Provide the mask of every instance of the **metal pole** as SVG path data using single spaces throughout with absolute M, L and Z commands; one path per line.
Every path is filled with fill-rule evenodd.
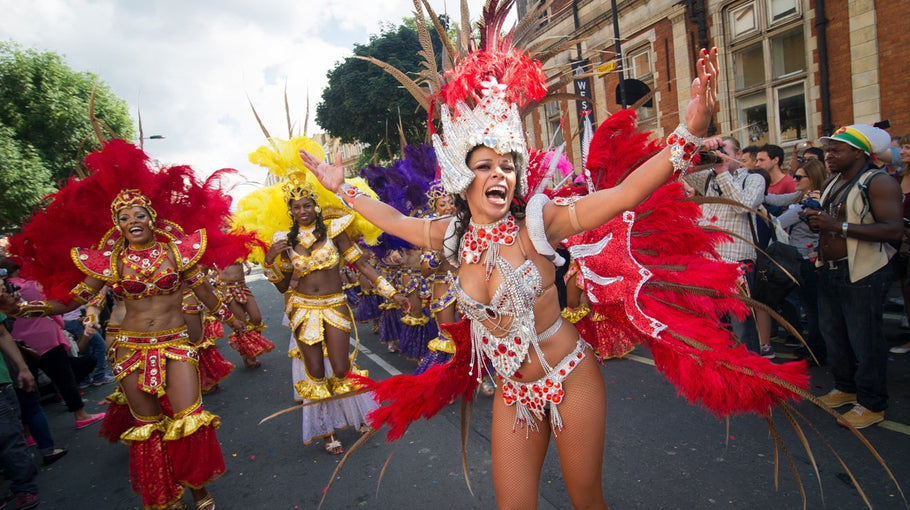
M 616 53 L 621 105 L 623 109 L 627 108 L 626 92 L 625 88 L 623 56 L 622 55 L 618 16 L 618 12 L 616 0 L 611 0 L 611 5 Z

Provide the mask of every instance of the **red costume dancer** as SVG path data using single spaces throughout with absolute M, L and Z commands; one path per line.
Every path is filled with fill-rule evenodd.
M 229 339 L 230 346 L 240 353 L 245 365 L 249 368 L 257 368 L 262 365 L 256 358 L 274 349 L 274 345 L 259 333 L 267 327 L 263 324 L 261 312 L 252 292 L 246 284 L 244 276 L 244 266 L 242 262 L 236 262 L 219 271 L 216 290 L 223 302 L 227 304 L 235 316 L 246 322 L 244 332 L 240 334 L 230 334 Z
M 206 395 L 217 390 L 219 383 L 229 375 L 235 366 L 221 355 L 216 346 L 216 340 L 223 335 L 223 328 L 220 335 L 214 336 L 205 335 L 207 331 L 204 325 L 210 316 L 205 313 L 205 309 L 190 289 L 185 289 L 182 306 L 184 315 L 190 334 L 190 340 L 197 349 L 199 356 L 198 368 L 200 376 L 201 394 Z M 220 327 L 220 323 L 212 317 L 212 322 Z
M 86 179 L 69 181 L 11 242 L 11 253 L 23 262 L 23 271 L 42 283 L 52 301 L 17 303 L 4 296 L 0 306 L 19 316 L 41 316 L 64 312 L 88 301 L 106 284 L 122 300 L 125 311 L 112 345 L 114 373 L 132 413 L 135 424 L 121 435 L 121 440 L 130 446 L 131 483 L 146 508 L 182 508 L 183 485 L 191 488 L 196 509 L 213 510 L 215 503 L 203 486 L 224 473 L 224 461 L 215 433 L 220 419 L 201 408 L 197 351 L 190 341 L 181 306 L 181 288 L 189 288 L 221 320 L 241 329 L 242 324 L 215 295 L 199 267 L 225 265 L 247 254 L 256 239 L 250 234 L 224 234 L 218 228 L 227 217 L 230 200 L 217 186 L 218 173 L 205 184 L 199 183 L 189 166 L 154 168 L 146 153 L 122 140 L 112 140 L 99 152 L 87 156 L 85 163 L 91 173 Z M 163 413 L 158 399 L 166 394 L 173 409 L 173 418 Z M 107 211 L 115 226 L 99 221 Z
M 407 217 L 343 181 L 343 170 L 301 151 L 301 159 L 326 188 L 338 192 L 350 207 L 388 233 L 428 249 L 443 250 L 458 272 L 453 285 L 464 321 L 446 327 L 457 344 L 454 358 L 446 365 L 432 367 L 420 376 L 396 376 L 379 383 L 358 377 L 384 404 L 370 415 L 372 427 L 389 426 L 388 439 L 397 439 L 415 419 L 431 417 L 457 397 L 470 398 L 488 360 L 499 383 L 493 403 L 492 472 L 499 507 L 535 508 L 542 464 L 551 436 L 560 454 L 566 491 L 575 507 L 604 508 L 602 481 L 606 401 L 604 383 L 589 346 L 572 325 L 561 318 L 555 285 L 555 266 L 565 263 L 554 247 L 566 238 L 583 276 L 586 294 L 594 309 L 609 319 L 614 331 L 651 347 L 655 364 L 687 398 L 721 416 L 750 412 L 767 417 L 772 430 L 771 410 L 779 410 L 795 427 L 800 417 L 788 402 L 804 398 L 819 402 L 805 391 L 808 381 L 804 363 L 774 364 L 740 346 L 720 325 L 723 312 L 746 313 L 735 290 L 739 267 L 719 260 L 714 245 L 726 236 L 700 228 L 698 205 L 686 201 L 678 177 L 688 170 L 698 147 L 716 148 L 716 141 L 702 141 L 715 111 L 718 51 L 701 50 L 684 122 L 668 137 L 666 146 L 650 156 L 611 141 L 613 126 L 598 130 L 587 169 L 601 169 L 605 184 L 582 197 L 557 198 L 527 193 L 535 188 L 526 172 L 530 163 L 519 109 L 539 102 L 547 91 L 541 65 L 511 46 L 512 33 L 499 33 L 512 1 L 487 3 L 478 50 L 459 56 L 436 97 L 444 136 L 433 135 L 443 186 L 457 198 L 455 219 L 419 219 Z M 417 97 L 432 112 L 433 101 Z

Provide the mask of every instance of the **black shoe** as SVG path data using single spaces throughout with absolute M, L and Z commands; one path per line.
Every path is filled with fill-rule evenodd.
M 43 456 L 43 465 L 48 466 L 52 464 L 58 460 L 63 457 L 68 453 L 67 449 L 59 448 L 54 450 L 48 454 Z

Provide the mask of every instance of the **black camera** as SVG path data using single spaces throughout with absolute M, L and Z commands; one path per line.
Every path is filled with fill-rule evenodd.
M 721 162 L 722 158 L 713 151 L 697 151 L 698 163 L 699 166 L 708 165 L 715 165 Z

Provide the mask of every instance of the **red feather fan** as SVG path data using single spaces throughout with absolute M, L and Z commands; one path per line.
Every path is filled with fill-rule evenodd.
M 714 245 L 730 240 L 725 234 L 707 231 L 698 225 L 702 213 L 697 205 L 685 199 L 681 184 L 671 182 L 659 188 L 634 210 L 569 240 L 570 250 L 576 255 L 587 244 L 589 253 L 578 257 L 592 311 L 604 316 L 614 327 L 614 334 L 648 346 L 652 352 L 656 366 L 676 387 L 680 394 L 720 416 L 749 412 L 766 415 L 774 404 L 783 400 L 800 398 L 791 390 L 809 386 L 804 362 L 776 364 L 736 344 L 731 332 L 717 327 L 724 312 L 745 315 L 747 309 L 737 297 L 736 281 L 740 273 L 738 265 L 719 260 Z M 624 110 L 611 116 L 598 129 L 591 142 L 587 164 L 597 188 L 615 186 L 659 148 L 659 141 L 649 141 L 649 134 L 636 132 L 634 111 Z M 599 351 L 608 351 L 613 338 L 585 338 Z
M 20 264 L 23 277 L 36 280 L 43 285 L 46 294 L 51 299 L 69 302 L 71 289 L 85 277 L 70 260 L 70 250 L 75 247 L 86 248 L 95 246 L 114 225 L 109 205 L 122 189 L 138 189 L 149 199 L 158 216 L 159 226 L 169 220 L 188 234 L 200 228 L 206 230 L 208 246 L 200 264 L 205 266 L 224 267 L 246 257 L 253 246 L 261 244 L 251 232 L 224 233 L 220 229 L 228 222 L 231 199 L 222 189 L 221 178 L 235 170 L 221 170 L 201 184 L 189 166 L 171 166 L 157 167 L 142 150 L 127 142 L 115 139 L 105 143 L 102 150 L 86 156 L 85 165 L 91 175 L 83 179 L 72 178 L 57 192 L 49 196 L 50 203 L 43 209 L 37 210 L 21 232 L 10 239 L 10 251 Z

